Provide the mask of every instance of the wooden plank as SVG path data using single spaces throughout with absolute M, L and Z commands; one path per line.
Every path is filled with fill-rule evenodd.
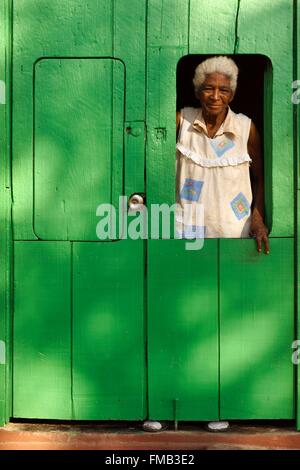
M 213 6 L 211 2 L 195 0 L 190 0 L 190 11 L 189 20 L 190 24 L 189 45 L 189 54 L 233 54 L 235 43 L 235 35 L 236 19 L 238 4 L 238 0 L 220 0 Z
M 71 276 L 70 265 L 70 244 L 62 242 L 16 242 L 14 252 L 15 256 L 14 277 L 14 355 L 13 382 L 14 386 L 13 395 L 13 416 L 17 418 L 71 419 L 71 329 L 70 282 Z
M 145 121 L 145 85 L 146 49 L 146 1 L 136 0 L 127 1 L 121 0 L 113 0 L 114 28 L 114 57 L 119 58 L 123 61 L 126 69 L 126 121 Z M 140 160 L 144 160 L 143 156 L 140 156 Z
M 272 239 L 270 255 L 259 254 L 255 249 L 254 240 L 240 240 L 220 239 L 220 409 L 221 419 L 291 419 L 295 417 L 294 400 L 294 379 L 291 348 L 294 335 L 294 274 L 293 239 Z
M 14 105 L 13 122 L 13 170 L 14 192 L 14 233 L 15 239 L 36 239 L 33 229 L 33 186 L 32 171 L 33 149 L 33 74 L 35 61 L 42 57 L 113 57 L 113 37 L 112 33 L 113 15 L 113 3 L 105 0 L 67 0 L 63 2 L 59 0 L 32 0 L 28 2 L 17 0 L 13 2 L 13 25 L 14 29 L 13 42 L 14 53 L 13 62 L 13 101 Z
M 11 413 L 11 335 L 10 295 L 10 271 L 11 249 L 11 222 L 10 218 L 11 212 L 10 149 L 10 80 L 11 48 L 10 35 L 11 1 L 6 1 L 0 3 L 0 126 L 1 130 L 0 137 L 0 159 L 2 171 L 0 173 L 0 215 L 1 219 L 0 244 L 0 262 L 1 266 L 0 275 L 0 426 L 9 420 Z
M 238 54 L 264 54 L 271 60 L 273 69 L 273 83 L 271 108 L 265 110 L 268 116 L 268 120 L 272 122 L 271 132 L 272 138 L 272 149 L 270 153 L 270 143 L 266 139 L 266 171 L 271 174 L 271 188 L 266 189 L 271 191 L 272 229 L 271 235 L 275 237 L 290 236 L 294 235 L 294 210 L 293 177 L 294 166 L 293 157 L 293 118 L 291 96 L 291 84 L 293 80 L 293 39 L 292 35 L 293 17 L 293 3 L 289 0 L 279 0 L 275 3 L 270 0 L 261 1 L 257 0 L 247 0 L 247 2 L 241 1 L 238 22 L 238 33 L 239 39 Z
M 163 47 L 169 47 L 173 48 L 187 46 L 188 42 L 188 22 L 189 0 L 150 0 L 148 3 L 148 17 L 147 46 L 160 48 Z
M 100 203 L 118 203 L 119 196 L 122 192 L 123 168 L 124 87 L 124 68 L 121 61 L 106 59 L 45 59 L 36 63 L 35 84 L 35 127 L 34 150 L 34 229 L 37 236 L 44 240 L 96 240 L 96 209 Z
M 123 0 L 116 0 L 113 2 L 114 8 L 114 56 L 121 59 L 124 63 L 126 70 L 126 105 L 125 114 L 126 118 L 125 129 L 125 194 L 128 198 L 131 194 L 139 192 L 145 193 L 145 108 L 146 104 L 145 95 L 146 43 L 146 1 L 134 0 L 127 2 Z
M 176 66 L 180 56 L 184 54 L 184 48 L 181 53 L 178 49 L 167 49 L 151 48 L 148 52 L 149 69 L 148 74 L 148 97 L 147 154 L 146 161 L 147 167 L 146 180 L 148 205 L 153 204 L 161 204 L 165 203 L 171 205 L 175 203 L 175 170 L 176 136 L 175 120 L 176 110 Z
M 175 122 L 176 108 L 176 70 L 179 59 L 188 52 L 188 12 L 189 2 L 176 0 L 151 0 L 148 5 L 147 66 L 147 153 L 146 161 L 147 165 L 147 196 L 148 204 L 160 204 L 165 203 L 171 205 L 175 203 L 175 162 L 176 128 Z
M 5 31 L 7 18 L 5 14 L 5 5 L 3 1 L 0 5 L 0 125 L 4 132 L 1 132 L 0 139 L 0 161 L 5 163 L 7 150 L 6 131 L 6 117 L 5 102 L 4 98 L 6 98 L 5 87 L 6 81 L 5 58 L 5 54 L 6 36 Z M 5 283 L 5 268 L 0 273 L 0 283 L 1 287 L 0 294 L 0 426 L 2 426 L 5 422 L 6 381 L 6 360 L 5 353 L 7 337 L 6 336 L 6 324 L 7 318 L 5 304 Z M 2 171 L 0 186 L 0 212 L 2 220 L 6 219 L 6 215 L 5 205 L 3 208 L 3 194 L 5 190 L 5 184 L 3 184 L 3 173 Z M 5 245 L 5 241 L 3 241 L 3 235 L 1 230 L 0 244 L 1 248 L 0 254 L 1 258 L 1 264 L 6 263 L 5 248 L 3 251 L 3 243 Z
M 296 407 L 297 413 L 296 420 L 297 430 L 300 430 L 300 409 L 299 405 L 300 397 L 300 375 L 299 371 L 300 355 L 300 343 L 297 341 L 300 341 L 300 316 L 299 312 L 300 300 L 300 267 L 299 263 L 300 253 L 300 226 L 299 213 L 297 222 L 298 226 L 298 232 L 296 248 L 297 253 L 295 266 L 296 270 L 296 274 L 295 278 L 296 282 L 296 300 L 295 304 L 296 308 L 296 325 L 295 332 L 296 348 L 293 348 L 293 352 L 297 352 L 295 364 L 297 368 L 296 377 L 296 388 L 297 398 L 296 396 L 297 403 Z M 300 189 L 297 192 L 297 207 L 300 208 Z
M 300 339 L 300 266 L 299 262 L 300 256 L 300 219 L 299 215 L 300 201 L 300 166 L 299 162 L 300 152 L 299 154 L 300 146 L 300 102 L 297 106 L 295 118 L 296 131 L 295 134 L 295 156 L 297 176 L 298 182 L 297 186 L 298 190 L 297 192 L 296 211 L 297 235 L 296 254 L 296 317 L 297 321 L 296 330 L 296 340 Z M 295 1 L 294 16 L 294 47 L 296 46 L 294 52 L 295 56 L 294 73 L 294 79 L 300 80 L 300 5 L 300 0 Z M 297 376 L 297 430 L 300 430 L 300 382 L 299 363 L 298 365 L 296 378 Z M 298 100 L 300 101 L 299 92 L 297 95 Z
M 202 250 L 186 251 L 185 246 L 186 240 L 149 240 L 148 245 L 148 372 L 149 394 L 149 415 L 151 419 L 172 420 L 211 420 L 218 419 L 219 409 L 218 396 L 219 392 L 218 373 L 218 289 L 217 240 L 206 240 Z
M 129 420 L 146 418 L 146 391 L 144 301 L 144 270 L 143 241 L 124 240 L 118 242 L 96 243 L 74 243 L 73 330 L 73 387 L 74 419 Z
M 137 121 L 127 121 L 125 124 L 125 144 L 124 142 L 125 150 L 125 194 L 128 198 L 132 193 L 145 193 L 145 137 L 146 133 L 145 126 L 145 122 Z
M 296 165 L 297 169 L 298 181 L 297 188 L 300 189 L 300 165 L 299 160 L 300 138 L 300 0 L 295 1 L 294 16 L 294 25 L 295 29 L 294 34 L 294 48 L 295 60 L 294 69 L 295 73 L 294 78 L 295 80 L 299 80 L 299 84 L 297 87 L 297 111 L 296 122 L 297 126 L 296 131 L 296 136 L 298 137 L 297 142 L 297 150 L 298 158 L 296 158 Z

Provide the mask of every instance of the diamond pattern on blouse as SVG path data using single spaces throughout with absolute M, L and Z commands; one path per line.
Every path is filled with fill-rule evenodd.
M 212 147 L 218 158 L 219 157 L 220 157 L 229 150 L 233 147 L 235 146 L 235 144 L 232 139 L 231 139 L 227 136 L 224 133 L 223 135 L 210 140 L 211 147 Z
M 180 197 L 187 200 L 192 201 L 198 201 L 202 188 L 203 185 L 203 181 L 191 179 L 192 178 L 186 178 L 183 186 L 180 193 Z
M 242 192 L 241 192 L 230 202 L 233 211 L 238 220 L 242 220 L 245 216 L 249 214 L 250 208 L 249 204 L 246 198 Z

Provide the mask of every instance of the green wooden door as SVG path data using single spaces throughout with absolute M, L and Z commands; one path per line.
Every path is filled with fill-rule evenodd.
M 265 72 L 264 97 L 264 147 L 267 214 L 270 228 L 271 255 L 257 254 L 254 240 L 205 240 L 203 250 L 185 251 L 183 240 L 150 240 L 148 246 L 148 321 L 149 415 L 154 419 L 206 420 L 223 419 L 291 419 L 295 417 L 294 376 L 291 349 L 295 329 L 294 292 L 294 259 L 293 132 L 291 95 L 293 47 L 292 42 L 293 6 L 289 0 L 282 0 L 277 4 L 255 0 L 240 2 L 233 0 L 219 1 L 213 6 L 208 2 L 196 0 L 184 1 L 158 0 L 149 2 L 148 15 L 148 77 L 147 110 L 148 137 L 147 152 L 147 202 L 173 204 L 175 200 L 175 170 L 174 165 L 175 145 L 176 71 L 178 61 L 185 55 L 248 54 L 264 54 L 273 64 Z M 285 24 L 284 28 L 277 29 L 274 24 Z M 285 56 L 285 68 L 281 65 Z M 185 82 L 180 86 L 190 86 Z M 273 19 L 270 23 L 270 11 Z
M 110 2 L 105 0 L 67 1 L 32 0 L 28 2 L 13 1 L 13 149 L 12 162 L 14 201 L 13 212 L 14 260 L 13 363 L 13 416 L 18 418 L 69 419 L 141 419 L 146 416 L 146 383 L 144 322 L 144 253 L 143 240 L 134 241 L 120 238 L 119 230 L 100 241 L 95 231 L 99 219 L 95 213 L 100 204 L 113 204 L 119 221 L 118 201 L 120 196 L 144 191 L 144 82 L 145 50 L 144 41 L 136 42 L 135 33 L 145 36 L 145 4 L 137 0 L 128 4 L 121 0 Z
M 292 7 L 290 0 L 275 2 L 223 0 L 218 2 L 218 13 L 210 2 L 195 0 L 112 0 L 52 0 L 14 0 L 11 19 L 13 27 L 12 90 L 13 296 L 13 416 L 17 418 L 68 419 L 163 419 L 192 420 L 282 418 L 294 418 L 293 366 L 290 357 L 294 326 L 293 297 L 293 261 L 294 213 L 292 189 L 292 119 L 289 84 L 292 80 L 291 37 Z M 146 191 L 148 208 L 153 204 L 173 204 L 175 200 L 175 146 L 176 70 L 179 59 L 188 54 L 265 54 L 273 64 L 266 74 L 265 107 L 265 144 L 268 215 L 271 225 L 271 253 L 268 259 L 256 254 L 253 240 L 206 240 L 202 250 L 187 251 L 183 240 L 122 240 L 118 233 L 101 242 L 96 235 L 96 208 L 102 203 L 118 204 L 119 196 Z M 276 20 L 268 21 L 270 7 Z M 274 22 L 286 28 L 274 28 Z

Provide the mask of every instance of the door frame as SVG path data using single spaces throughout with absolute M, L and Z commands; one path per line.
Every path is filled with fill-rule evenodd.
M 0 114 L 0 127 L 5 131 L 0 134 L 0 154 L 2 171 L 0 173 L 0 216 L 3 224 L 0 234 L 0 261 L 1 265 L 0 278 L 0 426 L 8 422 L 11 416 L 12 398 L 12 366 L 11 359 L 12 331 L 11 308 L 12 250 L 12 236 L 11 213 L 12 200 L 11 187 L 11 92 L 11 42 L 12 0 L 6 0 L 0 4 L 0 16 L 2 19 L 0 26 L 0 69 L 1 91 Z

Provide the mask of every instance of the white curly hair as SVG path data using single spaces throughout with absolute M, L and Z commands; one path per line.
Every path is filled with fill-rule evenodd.
M 230 58 L 226 56 L 215 56 L 205 60 L 196 67 L 193 82 L 196 96 L 205 80 L 206 75 L 217 72 L 226 75 L 230 80 L 230 86 L 234 95 L 237 87 L 237 81 L 239 70 L 237 66 L 234 61 Z

